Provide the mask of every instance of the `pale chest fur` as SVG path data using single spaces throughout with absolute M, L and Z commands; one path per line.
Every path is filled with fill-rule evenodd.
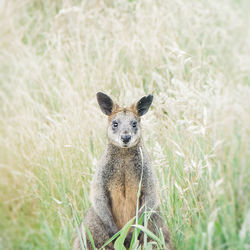
M 137 197 L 139 186 L 139 179 L 135 172 L 135 165 L 131 162 L 127 161 L 123 161 L 114 171 L 114 177 L 110 183 L 108 183 L 108 188 L 110 195 L 111 208 L 113 217 L 116 224 L 119 230 L 132 218 L 136 215 Z M 139 200 L 139 208 L 140 206 L 140 198 Z M 142 189 L 141 192 L 142 194 Z

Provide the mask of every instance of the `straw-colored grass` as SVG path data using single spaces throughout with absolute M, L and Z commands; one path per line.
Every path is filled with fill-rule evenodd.
M 2 0 L 0 4 L 0 249 L 70 249 L 76 226 L 80 222 L 89 206 L 89 185 L 97 163 L 104 149 L 106 141 L 105 136 L 106 118 L 99 109 L 95 95 L 100 90 L 114 97 L 120 104 L 130 104 L 149 92 L 154 95 L 153 106 L 143 119 L 145 143 L 153 158 L 159 182 L 163 216 L 171 232 L 176 249 L 250 249 L 250 193 L 249 186 L 250 173 L 250 25 L 249 18 L 250 8 L 248 0 L 212 0 L 208 1 L 184 0 L 133 0 L 102 0 L 98 1 L 60 0 L 18 0 L 14 1 Z

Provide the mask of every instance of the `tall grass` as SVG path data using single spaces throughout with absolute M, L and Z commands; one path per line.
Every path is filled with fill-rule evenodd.
M 89 206 L 89 185 L 97 163 L 105 147 L 105 133 L 106 119 L 98 108 L 95 95 L 99 90 L 109 94 L 121 104 L 130 104 L 146 94 L 151 93 L 155 96 L 151 111 L 143 119 L 145 143 L 154 160 L 154 164 L 160 184 L 161 211 L 171 232 L 176 249 L 250 249 L 250 192 L 249 188 L 250 170 L 250 87 L 250 8 L 248 0 L 217 0 L 203 1 L 187 0 L 145 1 L 121 0 L 80 1 L 20 0 L 13 1 L 1 0 L 0 5 L 0 249 L 70 249 L 76 226 L 80 222 Z

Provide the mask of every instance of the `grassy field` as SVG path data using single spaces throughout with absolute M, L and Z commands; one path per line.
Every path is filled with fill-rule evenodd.
M 152 156 L 159 181 L 163 216 L 171 232 L 176 249 L 250 249 L 250 41 L 250 4 L 248 0 L 217 0 L 203 1 L 187 0 L 145 1 L 119 0 L 82 1 L 72 0 L 19 0 L 13 1 L 1 0 L 0 5 L 0 249 L 70 249 L 76 226 L 81 220 L 89 206 L 89 186 L 98 161 L 104 149 L 106 141 L 105 131 L 106 119 L 97 105 L 96 92 L 102 91 L 110 95 L 121 104 L 130 104 L 149 93 L 154 94 L 154 101 L 149 113 L 143 118 L 145 143 Z

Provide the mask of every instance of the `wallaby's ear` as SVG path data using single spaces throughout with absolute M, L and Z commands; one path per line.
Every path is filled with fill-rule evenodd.
M 101 92 L 98 92 L 97 95 L 97 100 L 100 107 L 103 113 L 109 116 L 112 112 L 113 106 L 114 105 L 112 99 L 107 95 Z
M 153 95 L 148 95 L 143 97 L 137 102 L 136 107 L 138 115 L 141 116 L 147 113 L 147 112 L 149 108 L 152 103 L 153 99 Z

